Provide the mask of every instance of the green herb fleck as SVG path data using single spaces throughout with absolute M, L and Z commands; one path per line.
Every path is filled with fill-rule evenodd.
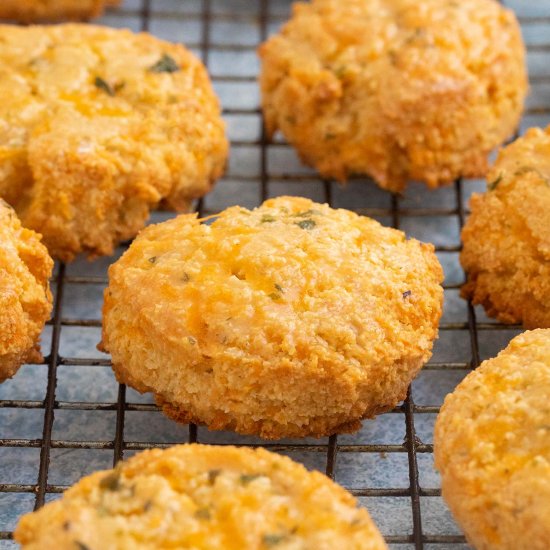
M 246 485 L 263 476 L 257 474 L 242 474 L 240 477 L 240 481 L 242 485 Z
M 275 284 L 274 286 L 279 292 L 284 293 L 284 289 L 279 284 Z
M 100 488 L 105 490 L 112 491 L 117 491 L 121 487 L 120 478 L 120 470 L 116 468 L 100 480 L 99 484 Z
M 314 209 L 310 209 L 308 210 L 296 213 L 291 216 L 296 217 L 309 217 L 313 215 L 319 215 L 322 213 L 318 210 Z
M 221 470 L 218 469 L 208 470 L 208 480 L 211 486 L 212 485 L 216 482 L 217 477 L 221 474 Z
M 328 132 L 330 133 L 326 133 L 324 137 L 325 140 L 331 140 L 336 138 L 336 134 L 332 133 Z
M 309 230 L 313 229 L 316 225 L 315 221 L 310 219 L 306 219 L 296 223 L 299 227 L 305 230 Z
M 347 71 L 347 66 L 345 65 L 343 65 L 335 69 L 334 74 L 335 72 L 336 77 L 340 79 L 344 77 Z
M 276 534 L 267 534 L 263 536 L 262 542 L 268 547 L 272 547 L 277 545 L 283 542 L 287 539 L 286 535 Z
M 493 191 L 499 184 L 501 182 L 503 178 L 503 174 L 501 172 L 498 177 L 494 180 L 493 181 L 488 183 L 488 189 L 489 191 Z
M 114 91 L 115 93 L 120 91 L 124 89 L 126 85 L 126 81 L 122 81 L 117 83 L 114 85 Z
M 173 58 L 167 54 L 163 54 L 161 58 L 152 66 L 148 69 L 152 72 L 157 73 L 161 73 L 165 72 L 170 73 L 176 72 L 180 70 L 179 66 Z
M 151 500 L 147 500 L 144 504 L 143 509 L 144 512 L 148 512 L 152 507 L 152 502 Z
M 157 260 L 157 257 L 155 256 L 148 258 L 148 262 L 152 264 L 155 264 Z
M 207 508 L 199 508 L 195 513 L 195 517 L 198 519 L 210 520 L 211 518 L 211 514 L 209 509 Z
M 79 541 L 75 541 L 75 544 L 79 550 L 90 550 L 89 546 Z
M 526 174 L 530 172 L 535 172 L 539 177 L 545 181 L 547 185 L 550 185 L 550 179 L 544 176 L 539 169 L 536 168 L 531 166 L 522 166 L 513 174 L 518 176 Z
M 281 298 L 280 294 L 276 293 L 271 293 L 268 295 L 272 300 L 276 301 L 280 299 L 282 299 Z
M 185 272 L 184 272 L 182 277 L 182 281 L 185 282 L 189 282 L 190 278 L 190 276 Z
M 412 292 L 411 290 L 406 290 L 408 291 L 403 292 L 402 296 L 403 298 L 404 299 L 405 299 L 411 296 Z
M 115 91 L 110 84 L 106 82 L 102 77 L 96 76 L 94 83 L 95 86 L 106 93 L 110 96 L 115 96 Z
M 263 215 L 261 219 L 261 223 L 271 223 L 276 221 L 274 217 L 270 215 Z

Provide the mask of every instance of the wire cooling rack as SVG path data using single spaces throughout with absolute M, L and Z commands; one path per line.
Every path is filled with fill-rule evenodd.
M 0 386 L 0 548 L 13 548 L 12 531 L 19 516 L 57 497 L 68 486 L 94 469 L 105 468 L 139 450 L 187 441 L 224 444 L 261 445 L 325 472 L 352 492 L 368 508 L 392 549 L 458 549 L 469 548 L 441 499 L 439 479 L 433 468 L 433 424 L 443 398 L 480 361 L 499 352 L 520 329 L 498 324 L 459 298 L 458 291 L 464 276 L 458 263 L 459 233 L 467 214 L 466 205 L 471 192 L 485 188 L 482 180 L 456 181 L 454 185 L 431 192 L 414 182 L 402 197 L 386 193 L 368 181 L 352 181 L 345 189 L 302 166 L 291 148 L 280 139 L 269 144 L 263 131 L 256 78 L 258 67 L 255 49 L 289 14 L 288 0 L 127 0 L 121 9 L 109 12 L 101 22 L 109 25 L 149 31 L 168 40 L 184 42 L 204 59 L 222 101 L 233 149 L 228 174 L 196 208 L 204 215 L 237 203 L 252 208 L 268 197 L 283 194 L 305 195 L 336 207 L 350 208 L 434 244 L 445 271 L 445 309 L 433 357 L 410 388 L 405 402 L 394 410 L 366 423 L 358 433 L 321 439 L 289 440 L 266 443 L 255 438 L 177 425 L 164 417 L 148 396 L 141 396 L 113 380 L 109 359 L 94 349 L 99 340 L 102 292 L 107 283 L 106 269 L 113 258 L 57 266 L 52 285 L 55 296 L 53 318 L 42 335 L 44 364 L 23 366 L 16 377 Z M 529 50 L 531 92 L 522 128 L 550 123 L 550 72 L 546 60 L 550 51 L 550 0 L 534 3 L 518 0 L 509 3 L 517 10 Z M 167 214 L 154 213 L 152 221 L 166 220 Z

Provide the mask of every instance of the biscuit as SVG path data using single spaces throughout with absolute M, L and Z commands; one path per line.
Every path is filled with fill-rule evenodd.
M 3 0 L 0 4 L 0 19 L 6 19 L 26 23 L 45 21 L 82 20 L 100 16 L 105 8 L 117 6 L 121 0 Z
M 49 319 L 52 307 L 52 298 L 48 281 L 52 272 L 53 262 L 40 240 L 40 236 L 33 231 L 23 228 L 13 209 L 0 199 L 0 383 L 12 377 L 23 363 L 42 359 L 39 349 L 39 338 L 46 321 Z
M 28 27 L 0 26 L 0 96 L 4 98 L 0 106 L 0 195 L 16 209 L 24 225 L 41 233 L 52 255 L 67 262 L 82 251 L 94 256 L 112 254 L 114 246 L 122 240 L 132 238 L 144 225 L 151 209 L 159 205 L 178 210 L 186 210 L 192 200 L 205 194 L 223 171 L 228 149 L 219 105 L 202 62 L 182 46 L 168 43 L 147 34 L 80 24 Z
M 431 245 L 423 244 L 377 222 L 345 210 L 335 210 L 304 198 L 281 197 L 269 200 L 253 211 L 236 206 L 223 211 L 210 226 L 200 221 L 196 215 L 187 215 L 144 229 L 119 261 L 110 267 L 103 312 L 103 349 L 112 355 L 113 368 L 119 380 L 142 392 L 152 391 L 165 413 L 178 421 L 206 424 L 210 429 L 228 429 L 269 438 L 319 436 L 359 429 L 361 420 L 392 408 L 405 397 L 409 383 L 430 356 L 442 305 L 442 270 Z
M 527 328 L 550 328 L 550 126 L 545 131 L 535 128 L 528 130 L 524 136 L 502 149 L 487 178 L 488 184 L 486 194 L 473 194 L 470 202 L 471 214 L 462 232 L 463 248 L 460 258 L 463 267 L 467 274 L 467 281 L 462 290 L 463 298 L 471 299 L 474 304 L 482 304 L 489 315 L 505 323 L 521 323 Z
M 120 464 L 113 470 L 97 472 L 84 478 L 66 492 L 61 500 L 48 504 L 37 512 L 23 516 L 15 532 L 15 539 L 25 550 L 72 550 L 76 549 L 101 550 L 111 548 L 121 550 L 172 548 L 185 548 L 199 550 L 277 550 L 306 549 L 329 550 L 386 550 L 386 546 L 365 508 L 357 508 L 357 502 L 353 496 L 318 472 L 309 472 L 301 465 L 285 457 L 264 450 L 194 444 L 145 451 Z
M 540 329 L 518 335 L 497 357 L 484 362 L 477 370 L 468 375 L 454 391 L 447 396 L 436 422 L 434 442 L 435 462 L 442 478 L 442 493 L 455 518 L 464 531 L 469 542 L 478 550 L 548 550 L 550 542 L 550 409 L 547 402 L 550 392 L 550 329 Z
M 495 0 L 463 0 L 457 1 L 423 0 L 314 0 L 309 3 L 295 3 L 291 18 L 280 31 L 260 47 L 262 103 L 268 135 L 280 130 L 298 152 L 305 163 L 316 168 L 323 175 L 343 182 L 351 175 L 369 175 L 383 188 L 396 192 L 402 191 L 408 179 L 423 180 L 432 188 L 450 183 L 458 177 L 483 176 L 487 168 L 486 154 L 513 133 L 519 121 L 527 88 L 525 51 L 518 23 L 512 11 L 505 9 Z

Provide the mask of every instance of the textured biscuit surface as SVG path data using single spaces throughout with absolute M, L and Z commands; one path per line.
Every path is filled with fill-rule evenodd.
M 476 304 L 483 304 L 488 314 L 506 323 L 522 323 L 527 328 L 550 328 L 550 126 L 546 131 L 536 128 L 528 130 L 525 135 L 503 149 L 488 176 L 488 189 L 484 195 L 473 194 L 470 205 L 472 213 L 462 231 L 463 249 L 460 259 L 469 279 L 462 289 L 463 296 L 472 300 Z
M 133 237 L 145 223 L 151 209 L 161 203 L 168 207 L 185 210 L 191 200 L 207 192 L 224 167 L 228 147 L 218 102 L 213 92 L 205 68 L 197 58 L 182 46 L 168 43 L 147 34 L 78 24 L 56 26 L 0 27 L 0 160 L 0 196 L 15 207 L 24 225 L 39 231 L 52 255 L 70 261 L 80 250 L 95 255 L 110 254 L 118 241 Z
M 144 229 L 121 259 L 110 268 L 104 306 L 103 348 L 111 353 L 117 377 L 140 391 L 152 391 L 167 414 L 180 421 L 203 423 L 212 429 L 230 429 L 269 438 L 328 434 L 359 429 L 361 419 L 389 409 L 404 398 L 408 384 L 430 355 L 441 311 L 442 293 L 442 269 L 430 245 L 407 239 L 403 233 L 346 210 L 335 210 L 304 198 L 282 197 L 267 201 L 253 212 L 236 206 L 223 211 L 210 226 L 190 214 Z
M 23 362 L 41 359 L 38 344 L 40 334 L 50 314 L 52 306 L 52 298 L 48 282 L 54 264 L 45 247 L 40 243 L 40 237 L 34 231 L 22 228 L 20 222 L 12 208 L 0 199 L 0 382 L 14 375 Z
M 386 546 L 366 510 L 357 508 L 357 502 L 349 493 L 318 472 L 310 472 L 288 458 L 259 449 L 194 445 L 181 445 L 165 450 L 146 451 L 117 466 L 115 470 L 98 472 L 83 479 L 65 493 L 61 500 L 47 505 L 38 512 L 23 516 L 14 536 L 24 549 L 59 550 L 82 548 L 93 550 L 115 549 L 119 550 L 179 548 L 183 549 L 206 550 L 384 550 Z
M 297 149 L 304 162 L 317 168 L 322 175 L 343 181 L 352 174 L 369 174 L 384 188 L 400 192 L 409 178 L 423 180 L 431 187 L 449 183 L 459 176 L 480 176 L 485 174 L 487 153 L 514 132 L 521 113 L 527 86 L 524 48 L 518 24 L 513 13 L 494 0 L 346 0 L 314 0 L 310 3 L 295 3 L 291 20 L 260 48 L 262 101 L 268 132 L 280 130 Z
M 53 21 L 86 19 L 99 16 L 107 6 L 115 6 L 119 4 L 121 0 L 2 0 L 0 4 L 0 19 L 7 19 L 14 20 L 26 23 L 42 21 Z
M 550 408 L 548 400 L 550 393 L 550 329 L 539 329 L 519 335 L 496 358 L 486 361 L 463 381 L 452 394 L 448 395 L 436 422 L 434 443 L 436 466 L 441 473 L 443 496 L 471 544 L 478 550 L 547 550 L 550 546 Z

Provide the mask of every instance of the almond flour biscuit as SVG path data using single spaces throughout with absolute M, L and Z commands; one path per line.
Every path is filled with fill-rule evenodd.
M 131 238 L 144 226 L 151 209 L 160 204 L 178 210 L 186 210 L 191 200 L 208 192 L 213 182 L 223 171 L 228 147 L 218 101 L 213 92 L 205 68 L 199 60 L 182 46 L 168 43 L 147 34 L 87 25 L 70 25 L 28 27 L 0 26 L 0 147 L 0 195 L 16 209 L 23 224 L 41 233 L 48 248 L 55 257 L 68 261 L 83 250 L 92 256 L 111 254 L 119 241 Z
M 403 233 L 346 210 L 335 210 L 304 198 L 284 197 L 269 200 L 253 211 L 236 206 L 223 211 L 211 225 L 204 224 L 194 215 L 187 215 L 144 229 L 119 261 L 111 266 L 103 313 L 103 348 L 112 354 L 113 367 L 119 380 L 143 392 L 152 391 L 165 413 L 178 421 L 202 423 L 213 429 L 229 429 L 266 438 L 320 436 L 359 429 L 361 420 L 392 408 L 405 397 L 407 386 L 430 356 L 441 312 L 442 294 L 442 270 L 431 245 L 407 239 Z
M 48 281 L 52 272 L 53 262 L 40 240 L 40 236 L 33 231 L 22 228 L 20 222 L 12 208 L 0 199 L 0 383 L 12 377 L 23 363 L 30 361 L 38 361 L 42 358 L 39 349 L 39 338 L 46 321 L 49 319 L 52 307 L 52 298 Z
M 114 470 L 97 472 L 84 478 L 66 492 L 60 500 L 49 504 L 37 512 L 23 516 L 15 532 L 15 538 L 25 550 L 72 550 L 76 548 L 92 550 L 146 550 L 174 548 L 200 550 L 386 550 L 386 545 L 366 510 L 357 506 L 357 501 L 346 491 L 318 472 L 309 472 L 301 465 L 285 457 L 260 449 L 196 445 L 177 445 L 167 450 L 147 450 L 118 465 Z
M 489 315 L 505 323 L 521 323 L 527 328 L 550 328 L 550 126 L 546 131 L 536 128 L 528 130 L 525 135 L 501 151 L 487 178 L 488 184 L 486 194 L 473 194 L 470 204 L 472 213 L 462 231 L 463 249 L 460 259 L 467 274 L 467 282 L 462 289 L 462 295 L 476 304 L 482 304 Z
M 431 188 L 450 183 L 459 176 L 483 176 L 487 168 L 486 154 L 513 133 L 522 111 L 527 85 L 524 47 L 518 23 L 512 11 L 505 9 L 495 0 L 314 0 L 294 5 L 292 18 L 279 32 L 260 47 L 262 101 L 268 135 L 280 130 L 306 163 L 314 167 L 325 177 L 332 177 L 342 182 L 354 174 L 368 174 L 383 188 L 397 192 L 403 190 L 408 179 L 424 180 Z
M 451 395 L 447 396 L 436 422 L 434 444 L 436 466 L 442 475 L 442 494 L 470 543 L 478 550 L 547 550 L 550 546 L 550 409 L 548 403 L 550 392 L 550 329 L 540 329 L 518 335 L 497 357 L 484 362 L 478 369 L 467 376 Z
M 99 16 L 101 15 L 106 7 L 117 6 L 121 0 L 2 0 L 0 4 L 0 19 L 5 19 L 27 23 L 42 21 L 81 20 Z

